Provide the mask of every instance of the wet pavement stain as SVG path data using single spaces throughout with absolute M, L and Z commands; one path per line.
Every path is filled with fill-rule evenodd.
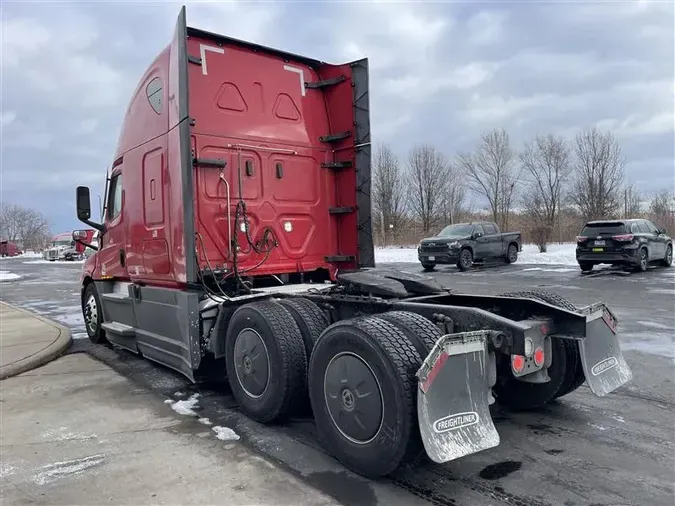
M 486 466 L 479 474 L 480 477 L 487 480 L 494 480 L 502 478 L 520 469 L 523 463 L 519 461 L 504 461 L 499 463 Z
M 346 506 L 374 506 L 378 503 L 375 493 L 366 480 L 357 477 L 351 476 L 345 472 L 331 472 L 316 472 L 307 476 L 307 480 L 309 484 L 320 489 Z
M 544 452 L 550 455 L 556 455 L 560 454 L 564 452 L 564 450 L 560 449 L 547 449 L 549 450 L 544 450 Z

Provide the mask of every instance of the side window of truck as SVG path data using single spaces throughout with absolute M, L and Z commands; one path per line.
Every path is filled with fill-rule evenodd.
M 497 230 L 495 226 L 491 224 L 484 224 L 483 227 L 484 230 L 486 235 L 493 235 L 497 234 Z
M 110 205 L 108 209 L 108 218 L 111 220 L 115 219 L 120 214 L 122 205 L 122 174 L 120 173 L 112 177 L 110 186 L 110 190 L 109 199 Z
M 153 109 L 157 114 L 161 114 L 162 110 L 162 104 L 163 92 L 161 79 L 159 77 L 155 77 L 148 84 L 146 88 L 146 96 L 150 104 Z

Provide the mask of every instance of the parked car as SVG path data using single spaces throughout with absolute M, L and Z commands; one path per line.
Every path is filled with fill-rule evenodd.
M 577 237 L 576 258 L 582 272 L 590 272 L 595 265 L 602 264 L 630 267 L 637 271 L 646 271 L 650 263 L 659 263 L 664 266 L 668 267 L 672 265 L 673 253 L 673 242 L 671 237 L 667 235 L 666 230 L 657 228 L 651 221 L 644 219 L 627 219 L 623 220 L 613 220 L 591 221 L 586 224 Z
M 518 254 L 522 249 L 521 232 L 515 232 L 501 233 L 496 223 L 492 222 L 479 222 L 475 223 L 464 223 L 449 225 L 442 229 L 436 236 L 423 239 L 418 246 L 418 258 L 424 270 L 429 271 L 434 269 L 437 264 L 456 264 L 459 269 L 463 271 L 468 269 L 476 262 L 482 262 L 499 259 L 503 259 L 508 263 L 513 263 L 518 259 Z

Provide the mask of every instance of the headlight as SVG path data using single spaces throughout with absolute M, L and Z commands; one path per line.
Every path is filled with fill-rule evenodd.
M 455 241 L 451 243 L 450 242 L 449 247 L 454 248 L 458 248 L 460 245 L 458 241 Z

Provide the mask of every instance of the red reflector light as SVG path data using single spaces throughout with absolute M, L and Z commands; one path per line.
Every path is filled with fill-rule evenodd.
M 535 350 L 533 358 L 536 365 L 538 367 L 542 366 L 544 364 L 545 356 L 544 350 L 539 347 Z
M 422 387 L 423 392 L 426 393 L 429 389 L 435 378 L 438 374 L 442 368 L 449 357 L 446 352 L 442 352 L 439 356 L 429 372 L 425 381 L 423 382 Z
M 576 236 L 576 239 L 578 243 L 583 242 L 588 238 L 584 236 Z
M 520 355 L 512 355 L 511 359 L 512 363 L 512 367 L 515 372 L 519 373 L 523 371 L 525 364 L 525 357 L 524 357 Z
M 631 234 L 619 234 L 621 235 L 616 235 L 612 236 L 613 239 L 617 241 L 632 241 L 635 235 Z

